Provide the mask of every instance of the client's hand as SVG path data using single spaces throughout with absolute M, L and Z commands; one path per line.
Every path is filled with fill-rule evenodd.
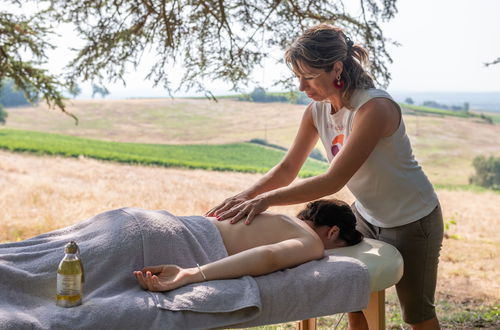
M 145 267 L 142 271 L 134 271 L 134 275 L 142 288 L 151 291 L 167 291 L 175 289 L 194 282 L 193 277 L 194 274 L 193 269 L 184 269 L 175 265 L 160 265 L 158 266 Z

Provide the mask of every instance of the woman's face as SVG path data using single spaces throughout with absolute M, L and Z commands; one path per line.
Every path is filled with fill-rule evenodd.
M 336 70 L 331 70 L 329 73 L 321 69 L 312 68 L 304 64 L 300 66 L 302 68 L 301 72 L 295 72 L 295 74 L 299 80 L 299 90 L 305 92 L 308 97 L 316 101 L 322 101 L 332 97 L 333 94 L 335 94 L 336 90 L 334 86 L 334 81 L 336 76 L 335 73 Z

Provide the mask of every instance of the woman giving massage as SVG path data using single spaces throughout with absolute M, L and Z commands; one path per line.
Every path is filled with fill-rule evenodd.
M 209 218 L 219 231 L 228 254 L 227 257 L 205 265 L 192 268 L 182 268 L 175 265 L 162 265 L 146 267 L 140 271 L 133 272 L 142 288 L 152 291 L 169 291 L 193 283 L 211 280 L 236 278 L 246 275 L 256 276 L 295 266 L 316 259 L 322 258 L 325 249 L 329 249 L 357 244 L 363 239 L 363 235 L 355 229 L 356 225 L 356 218 L 349 205 L 339 200 L 331 199 L 312 202 L 294 218 L 281 214 L 264 213 L 256 216 L 252 226 L 246 226 L 241 222 L 233 225 L 226 221 L 222 222 L 214 218 Z

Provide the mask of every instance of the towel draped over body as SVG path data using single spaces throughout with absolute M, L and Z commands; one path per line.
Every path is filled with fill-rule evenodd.
M 350 257 L 330 256 L 289 269 L 258 277 L 245 276 L 237 279 L 208 281 L 189 285 L 169 292 L 151 292 L 141 289 L 132 273 L 149 265 L 174 264 L 184 267 L 193 267 L 224 258 L 227 254 L 218 230 L 210 221 L 201 216 L 178 217 L 164 211 L 154 211 L 135 208 L 125 208 L 105 212 L 71 226 L 44 234 L 19 242 L 0 244 L 0 329 L 61 329 L 66 328 L 95 329 L 198 329 L 236 327 L 276 323 L 366 308 L 369 296 L 369 281 L 366 266 Z M 64 245 L 72 240 L 78 242 L 85 271 L 85 282 L 83 288 L 83 305 L 71 308 L 62 308 L 55 305 L 57 267 L 64 254 Z

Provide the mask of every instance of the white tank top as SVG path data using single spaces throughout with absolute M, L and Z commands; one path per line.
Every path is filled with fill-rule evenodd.
M 409 139 L 406 132 L 402 117 L 398 128 L 391 136 L 382 138 L 377 144 L 368 158 L 348 182 L 347 186 L 356 198 L 355 206 L 359 212 L 367 221 L 376 226 L 387 228 L 401 226 L 415 221 L 429 214 L 438 205 L 438 200 L 432 185 L 413 155 Z M 331 108 L 330 103 L 322 102 L 313 102 L 312 109 L 313 120 L 326 151 L 330 163 L 350 137 L 354 119 L 360 107 L 373 98 L 388 98 L 398 106 L 387 92 L 376 89 L 356 90 L 351 99 L 353 111 L 344 107 L 334 114 L 330 114 Z

